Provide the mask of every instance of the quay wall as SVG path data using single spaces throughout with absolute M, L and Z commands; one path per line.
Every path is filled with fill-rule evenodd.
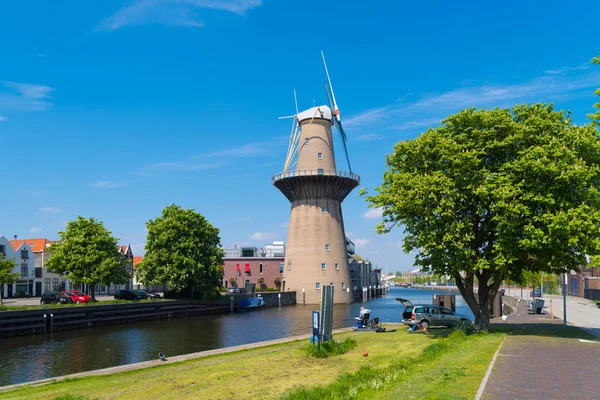
M 162 300 L 153 302 L 117 304 L 63 307 L 59 306 L 28 310 L 0 312 L 0 337 L 5 337 L 41 333 L 48 333 L 58 331 L 96 326 L 126 323 L 165 318 L 226 313 L 230 311 L 229 305 L 225 303 L 208 303 L 189 301 L 180 301 Z
M 259 296 L 263 298 L 266 307 L 275 307 L 279 306 L 279 294 L 281 297 L 281 306 L 290 305 L 296 305 L 296 291 L 288 291 L 286 292 L 259 292 L 255 294 L 245 294 L 235 295 L 238 296 L 248 298 L 257 297 Z

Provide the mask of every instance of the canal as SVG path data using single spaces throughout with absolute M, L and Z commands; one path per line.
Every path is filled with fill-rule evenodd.
M 0 359 L 2 363 L 0 370 L 0 386 L 8 385 L 92 370 L 156 359 L 161 351 L 168 357 L 183 354 L 311 333 L 311 312 L 318 309 L 317 305 L 271 307 L 256 312 L 178 318 L 92 328 L 0 339 Z M 389 294 L 382 298 L 371 300 L 364 306 L 372 310 L 371 318 L 377 317 L 383 322 L 400 322 L 403 306 L 394 299 L 401 296 L 415 303 L 431 303 L 433 293 L 442 293 L 437 291 L 391 287 Z M 357 303 L 349 305 L 335 305 L 333 329 L 349 327 L 363 304 Z M 458 293 L 456 304 L 457 312 L 474 317 Z

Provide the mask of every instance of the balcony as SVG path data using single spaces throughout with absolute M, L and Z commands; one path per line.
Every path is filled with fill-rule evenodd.
M 315 169 L 313 170 L 298 170 L 283 172 L 277 174 L 272 177 L 272 183 L 274 184 L 278 181 L 285 178 L 299 177 L 304 176 L 336 176 L 345 178 L 349 178 L 357 181 L 357 184 L 360 184 L 360 175 L 348 171 L 338 170 L 333 170 Z

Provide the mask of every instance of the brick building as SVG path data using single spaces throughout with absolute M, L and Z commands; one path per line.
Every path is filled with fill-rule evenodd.
M 277 288 L 274 278 L 279 278 L 282 287 L 284 285 L 281 278 L 284 266 L 285 250 L 285 246 L 283 241 L 277 241 L 267 245 L 263 248 L 251 247 L 244 247 L 225 250 L 224 264 L 223 287 L 226 288 L 232 287 L 232 282 L 235 282 L 233 286 L 236 287 L 244 288 L 246 283 L 252 283 L 256 284 L 256 290 L 260 289 L 259 279 L 262 278 L 264 287 L 273 288 Z

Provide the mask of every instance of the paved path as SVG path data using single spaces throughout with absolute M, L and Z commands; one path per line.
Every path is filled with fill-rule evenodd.
M 585 329 L 599 338 L 600 338 L 600 309 L 595 304 L 586 299 L 579 297 L 567 296 L 567 322 L 575 326 Z M 544 295 L 545 305 L 545 312 L 550 315 L 550 300 L 552 300 L 552 309 L 554 316 L 563 319 L 563 296 Z
M 600 381 L 597 374 L 597 368 L 600 363 L 600 341 L 581 340 L 571 336 L 578 336 L 578 332 L 572 328 L 562 328 L 562 320 L 550 319 L 549 315 L 532 315 L 527 313 L 527 306 L 525 302 L 521 302 L 516 313 L 510 316 L 506 323 L 496 320 L 498 328 L 503 324 L 510 325 L 510 329 L 514 334 L 508 335 L 501 347 L 482 396 L 483 400 L 536 399 L 591 399 L 596 400 L 600 398 Z

